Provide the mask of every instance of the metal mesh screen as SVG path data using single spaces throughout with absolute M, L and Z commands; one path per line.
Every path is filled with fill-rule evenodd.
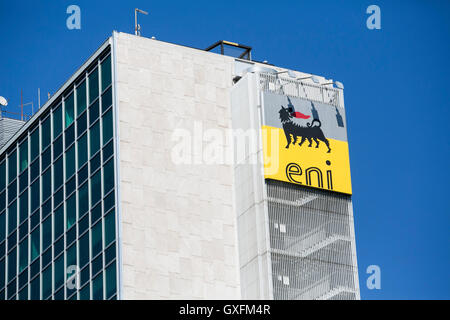
M 351 227 L 350 196 L 291 184 L 279 181 L 267 180 L 269 226 L 272 267 L 272 275 L 274 299 L 356 299 L 355 273 L 356 262 L 353 261 Z
M 261 90 L 295 97 L 303 98 L 311 101 L 315 101 L 333 105 L 338 107 L 340 106 L 339 95 L 339 90 L 331 87 L 325 87 L 322 85 L 318 85 L 297 80 L 294 80 L 288 77 L 282 77 L 284 76 L 261 73 L 259 76 L 260 88 Z

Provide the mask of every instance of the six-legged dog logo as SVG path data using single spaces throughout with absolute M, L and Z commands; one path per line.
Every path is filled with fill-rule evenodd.
M 308 147 L 312 147 L 312 140 L 316 141 L 316 148 L 320 147 L 319 146 L 319 140 L 324 142 L 328 148 L 328 153 L 332 152 L 331 151 L 330 144 L 328 140 L 325 136 L 321 128 L 321 124 L 320 120 L 316 119 L 304 126 L 293 122 L 292 118 L 296 118 L 307 119 L 311 117 L 303 114 L 299 112 L 294 112 L 293 108 L 286 108 L 282 106 L 279 112 L 280 118 L 282 125 L 287 141 L 286 149 L 290 147 L 291 142 L 294 146 L 298 140 L 301 136 L 300 147 L 306 140 L 310 141 Z

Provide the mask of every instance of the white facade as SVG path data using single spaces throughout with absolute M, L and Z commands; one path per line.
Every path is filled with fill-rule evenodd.
M 232 86 L 233 58 L 126 34 L 120 33 L 114 35 L 118 111 L 119 157 L 122 257 L 122 299 L 235 299 L 240 297 L 236 218 L 233 207 L 233 168 L 229 165 L 175 165 L 170 157 L 176 141 L 171 141 L 175 129 L 193 130 L 195 122 L 205 128 L 230 128 L 230 91 Z

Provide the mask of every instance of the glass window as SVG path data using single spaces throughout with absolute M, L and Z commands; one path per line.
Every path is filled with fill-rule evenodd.
M 79 189 L 79 198 L 78 202 L 79 210 L 79 216 L 81 216 L 87 211 L 89 207 L 88 190 L 88 183 L 86 183 L 81 187 Z
M 37 179 L 31 186 L 31 210 L 32 212 L 39 207 L 40 203 L 40 193 L 39 179 Z
M 17 245 L 17 231 L 13 231 L 8 237 L 8 248 L 7 246 L 8 251 L 10 250 Z
M 54 256 L 56 257 L 63 252 L 65 247 L 64 244 L 64 237 L 60 237 L 60 239 L 55 242 L 54 245 Z
M 43 287 L 42 289 L 43 293 L 43 299 L 46 299 L 51 295 L 52 291 L 52 267 L 51 265 L 43 271 L 42 275 L 43 279 L 42 283 Z
M 116 247 L 114 242 L 113 244 L 108 247 L 105 251 L 105 265 L 108 265 L 111 261 L 115 259 L 116 255 Z
M 76 240 L 76 227 L 74 226 L 66 232 L 66 245 L 69 245 Z
M 30 278 L 34 278 L 40 271 L 40 260 L 39 258 L 32 262 L 32 263 L 30 267 Z
M 8 210 L 8 234 L 9 234 L 15 230 L 17 226 L 17 203 L 15 200 L 13 203 L 9 205 Z
M 42 171 L 44 171 L 51 163 L 52 158 L 51 157 L 51 148 L 48 148 L 47 150 L 42 153 L 42 158 L 41 156 L 42 162 Z
M 64 230 L 64 207 L 63 205 L 54 211 L 54 238 L 57 239 L 63 234 Z
M 87 112 L 85 112 L 78 118 L 77 123 L 77 134 L 78 138 L 81 134 L 83 134 L 87 128 Z
M 97 153 L 90 161 L 91 172 L 95 172 L 100 166 L 101 162 L 100 153 Z
M 17 180 L 13 181 L 8 188 L 8 203 L 9 203 L 15 199 L 17 195 Z
M 52 249 L 50 246 L 42 255 L 42 267 L 43 269 L 49 264 L 52 262 Z
M 15 280 L 14 278 L 12 282 L 8 284 L 7 289 L 7 299 L 10 300 L 16 300 L 16 295 L 15 297 L 16 291 L 16 278 Z
M 91 103 L 98 97 L 99 91 L 98 74 L 98 70 L 97 68 L 89 75 L 88 79 L 89 87 L 89 103 Z
M 0 288 L 3 288 L 5 284 L 5 260 L 7 259 L 2 259 L 4 260 L 0 260 Z M 3 300 L 3 296 L 1 294 L 0 296 L 0 300 Z
M 113 210 L 107 214 L 105 218 L 105 246 L 108 246 L 115 238 L 115 211 Z
M 66 266 L 68 267 L 74 265 L 76 265 L 76 244 L 74 244 L 69 248 L 67 249 L 67 253 L 66 260 L 67 264 Z M 69 278 L 71 275 L 72 274 L 67 274 L 67 278 Z
M 63 157 L 60 157 L 54 164 L 54 190 L 56 190 L 62 185 L 63 181 Z
M 102 113 L 106 110 L 112 105 L 112 88 L 111 86 L 102 96 Z
M 15 149 L 8 157 L 8 182 L 10 182 L 14 180 L 16 178 L 17 174 L 17 155 Z
M 78 175 L 78 183 L 79 185 L 83 183 L 87 179 L 88 175 L 88 166 L 86 165 L 81 169 L 79 170 Z
M 6 185 L 6 163 L 4 160 L 0 165 L 0 191 L 4 189 Z
M 19 288 L 20 288 L 26 284 L 27 282 L 28 284 L 28 269 L 24 269 L 24 270 L 19 276 Z
M 112 155 L 114 150 L 113 141 L 110 141 L 103 149 L 103 161 L 104 161 L 108 160 L 111 155 Z
M 65 146 L 66 150 L 74 141 L 75 137 L 75 125 L 71 125 L 70 127 L 65 130 Z
M 57 207 L 64 199 L 64 190 L 65 189 L 61 188 L 54 194 L 54 207 Z
M 30 220 L 30 224 L 31 230 L 32 230 L 39 225 L 40 219 L 40 214 L 39 210 L 37 210 L 31 215 Z
M 19 188 L 19 193 L 23 191 L 28 185 L 28 170 L 25 170 L 21 175 L 19 179 L 19 184 L 20 190 Z
M 4 210 L 1 214 L 0 212 L 0 243 L 5 239 L 6 235 L 6 215 Z M 2 254 L 0 254 L 0 257 L 4 255 Z
M 67 201 L 66 213 L 67 215 L 66 219 L 67 225 L 67 229 L 68 229 L 72 226 L 73 226 L 76 220 L 76 193 L 74 193 Z
M 70 195 L 76 188 L 76 178 L 74 175 L 66 184 L 66 195 Z
M 46 117 L 48 118 L 42 122 L 41 130 L 42 132 L 42 150 L 46 150 L 44 149 L 50 144 L 51 138 L 51 132 L 50 117 Z
M 30 285 L 30 299 L 33 300 L 39 300 L 40 298 L 40 278 L 39 276 L 32 280 L 32 281 Z
M 79 222 L 79 234 L 81 235 L 89 229 L 89 215 L 85 215 Z
M 40 228 L 38 227 L 32 232 L 31 237 L 31 260 L 32 262 L 35 258 L 39 256 L 40 252 Z
M 111 83 L 111 56 L 109 55 L 108 57 L 104 59 L 101 63 L 101 77 L 102 87 L 102 91 L 106 89 Z
M 87 101 L 86 100 L 86 83 L 84 80 L 77 88 L 76 90 L 77 94 L 77 116 L 81 114 L 86 108 Z
M 98 120 L 90 129 L 90 156 L 94 155 L 99 149 L 100 145 L 100 133 L 99 122 Z
M 60 257 L 55 260 L 55 289 L 58 289 L 64 282 L 64 273 L 65 275 L 64 269 L 65 271 L 64 264 L 64 255 L 61 255 Z
M 42 205 L 42 219 L 44 219 L 50 214 L 52 210 L 52 206 L 51 199 L 48 199 L 48 201 Z
M 28 300 L 28 285 L 27 285 L 19 291 L 18 295 L 18 299 L 22 301 Z
M 43 174 L 42 181 L 42 200 L 44 201 L 50 196 L 52 192 L 52 188 L 51 181 L 52 181 L 51 176 L 51 170 L 50 168 Z
M 4 209 L 5 209 L 6 205 L 6 191 L 4 191 L 0 193 L 0 211 Z
M 52 223 L 51 216 L 50 216 L 43 222 L 42 226 L 43 230 L 42 242 L 43 240 L 43 250 L 47 249 L 50 245 L 52 242 Z
M 94 224 L 97 220 L 101 218 L 102 214 L 102 208 L 101 203 L 98 203 L 91 211 L 91 223 Z
M 114 159 L 110 159 L 104 166 L 104 172 L 103 176 L 104 182 L 104 194 L 107 194 L 114 186 Z
M 116 274 L 116 263 L 114 262 L 106 268 L 106 297 L 107 299 L 113 296 L 116 292 L 116 281 L 117 283 Z
M 61 103 L 53 112 L 53 136 L 54 140 L 61 132 L 62 130 L 62 108 Z
M 18 172 L 21 172 L 28 167 L 28 139 L 27 139 L 23 142 L 22 142 L 19 148 L 20 156 L 19 167 L 20 165 L 20 171 Z
M 93 281 L 92 286 L 93 284 L 93 297 L 92 295 L 93 300 L 102 300 L 103 298 L 103 273 L 100 273 Z
M 28 238 L 25 238 L 19 245 L 19 273 L 23 271 L 28 265 Z
M 92 265 L 92 274 L 95 275 L 102 269 L 103 257 L 103 255 L 101 254 L 95 258 L 92 262 L 91 267 Z
M 38 159 L 31 164 L 30 173 L 30 181 L 33 181 L 39 174 L 40 167 L 39 166 L 39 159 Z
M 79 241 L 79 249 L 80 263 L 80 267 L 83 268 L 89 261 L 89 232 L 88 232 L 82 236 Z
M 25 191 L 25 192 L 20 195 L 19 202 L 20 221 L 20 224 L 28 218 L 28 190 Z
M 89 284 L 85 286 L 80 290 L 80 300 L 89 300 L 90 298 L 90 286 Z
M 102 121 L 103 121 L 102 126 L 103 124 L 103 144 L 104 144 L 110 140 L 113 136 L 113 124 L 112 113 L 112 109 L 111 109 L 104 115 Z
M 95 175 L 91 177 L 91 206 L 92 206 L 98 202 L 101 198 L 101 170 L 99 170 Z
M 57 159 L 62 153 L 63 149 L 63 140 L 61 135 L 54 143 L 53 146 L 53 160 Z
M 39 154 L 39 129 L 36 129 L 31 135 L 31 143 L 30 147 L 31 151 L 31 161 L 35 159 Z
M 65 128 L 66 128 L 73 123 L 74 119 L 74 94 L 72 93 L 67 97 L 65 98 L 64 103 L 65 113 L 64 119 L 65 117 Z
M 71 148 L 67 150 L 66 155 L 66 180 L 72 176 L 75 172 L 75 146 L 72 146 Z
M 78 168 L 80 168 L 87 160 L 88 155 L 87 144 L 87 134 L 85 134 L 79 139 L 77 143 L 78 145 Z
M 83 286 L 90 280 L 90 272 L 89 265 L 87 265 L 81 270 L 80 275 L 80 285 Z
M 97 100 L 96 102 L 92 104 L 89 108 L 89 123 L 92 124 L 99 118 L 99 101 Z
M 7 257 L 8 259 L 8 281 L 10 281 L 16 276 L 17 260 L 17 249 L 15 248 L 9 253 Z
M 99 253 L 101 252 L 102 248 L 102 224 L 100 220 L 99 222 L 94 225 L 92 229 L 92 257 L 94 257 Z
M 114 192 L 110 192 L 109 195 L 106 196 L 104 200 L 104 210 L 106 211 L 113 207 L 115 204 L 115 196 Z
M 21 224 L 19 228 L 19 238 L 20 240 L 24 238 L 24 237 L 28 235 L 29 230 L 28 229 L 28 221 L 23 221 L 25 222 Z

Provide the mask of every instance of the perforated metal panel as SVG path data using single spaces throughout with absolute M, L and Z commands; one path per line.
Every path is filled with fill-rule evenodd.
M 351 201 L 350 196 L 301 186 L 278 181 L 266 180 L 268 197 L 268 210 L 273 289 L 274 299 L 356 299 L 358 295 L 355 280 L 357 275 L 356 262 L 352 254 L 352 244 L 354 240 L 351 232 L 353 223 L 351 211 Z

